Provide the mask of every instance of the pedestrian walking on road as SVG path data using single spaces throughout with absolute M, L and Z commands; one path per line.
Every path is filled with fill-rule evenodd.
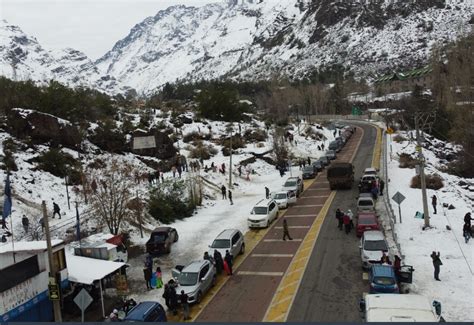
M 440 266 L 443 265 L 440 258 L 440 252 L 437 252 L 437 254 L 434 250 L 431 255 L 432 260 L 434 268 L 434 276 L 435 280 L 440 281 L 439 276 L 440 270 Z
M 285 218 L 283 218 L 283 241 L 287 241 L 286 240 L 287 237 L 289 240 L 293 240 L 292 239 L 289 233 L 289 228 L 287 223 L 287 219 Z
M 216 267 L 216 270 L 217 274 L 221 274 L 223 269 L 223 259 L 221 254 L 218 250 L 214 250 L 214 259 Z
M 336 211 L 336 216 L 335 214 L 337 221 L 338 219 L 338 226 L 339 230 L 342 230 L 343 226 L 343 215 L 344 215 L 340 209 L 338 208 Z
M 465 238 L 465 242 L 468 243 L 470 238 L 471 238 L 471 228 L 468 223 L 464 223 L 463 230 L 463 237 Z
M 243 176 L 242 175 L 242 167 L 240 164 L 238 168 L 239 177 Z
M 225 186 L 223 184 L 221 187 L 222 199 L 227 199 L 226 194 L 227 191 Z
M 386 183 L 382 180 L 384 179 L 380 179 L 379 183 L 379 187 L 380 195 L 383 196 L 383 192 L 385 184 Z
M 224 259 L 225 261 L 225 266 L 226 264 L 228 269 L 227 271 L 228 275 L 233 275 L 232 269 L 233 263 L 233 256 L 228 252 L 230 251 L 226 250 L 226 254 Z
M 348 209 L 347 214 L 349 216 L 350 220 L 350 226 L 352 230 L 354 228 L 353 217 L 354 216 L 353 213 L 350 209 Z
M 464 223 L 466 223 L 470 226 L 468 227 L 471 227 L 471 220 L 474 220 L 474 219 L 471 218 L 471 213 L 469 212 L 465 214 L 464 219 Z
M 144 277 L 146 284 L 147 290 L 150 290 L 152 288 L 151 283 L 152 273 L 149 268 L 146 267 L 143 269 Z
M 230 205 L 233 205 L 232 194 L 232 192 L 229 188 L 228 192 L 228 196 L 230 203 Z
M 60 220 L 61 218 L 60 209 L 59 205 L 55 202 L 53 202 L 53 214 L 52 218 L 54 219 L 56 214 L 58 214 Z
M 344 214 L 342 220 L 343 218 L 344 229 L 345 227 L 345 233 L 348 234 L 350 233 L 351 228 L 350 221 L 350 217 L 346 214 Z
M 308 166 L 311 165 L 311 161 L 310 157 L 307 157 L 307 160 Z
M 179 299 L 183 308 L 183 318 L 185 321 L 190 319 L 189 315 L 190 309 L 189 310 L 188 295 L 183 291 L 185 290 L 181 290 L 181 293 Z
M 437 214 L 437 198 L 434 194 L 432 197 L 432 205 L 434 210 L 434 214 Z
M 268 187 L 265 187 L 265 193 L 267 200 L 270 196 L 270 191 Z

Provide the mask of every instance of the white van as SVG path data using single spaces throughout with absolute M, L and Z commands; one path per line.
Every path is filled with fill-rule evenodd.
M 370 193 L 361 193 L 357 200 L 357 211 L 358 213 L 363 212 L 375 212 L 375 203 Z
M 437 301 L 432 301 L 425 296 L 413 294 L 368 294 L 360 302 L 359 308 L 363 318 L 368 322 L 439 322 L 444 320 L 441 316 L 441 304 Z

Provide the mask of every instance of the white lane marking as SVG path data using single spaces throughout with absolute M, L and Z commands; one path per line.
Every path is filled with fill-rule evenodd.
M 288 226 L 288 228 L 295 229 L 306 229 L 311 227 L 309 226 Z M 273 228 L 277 229 L 283 229 L 283 227 L 281 226 L 277 226 Z
M 281 242 L 284 240 L 280 239 L 265 239 L 262 241 L 267 242 Z M 296 239 L 294 238 L 291 240 L 288 239 L 287 241 L 300 242 L 303 240 L 301 239 Z
M 240 275 L 252 275 L 269 276 L 283 276 L 284 273 L 282 272 L 262 272 L 244 271 L 238 271 L 237 274 Z
M 302 199 L 311 198 L 328 198 L 328 195 L 323 195 L 325 196 L 303 196 L 299 197 Z
M 307 189 L 307 191 L 331 191 L 330 188 L 319 188 L 317 189 Z
M 299 205 L 295 206 L 295 208 L 306 207 L 321 207 L 324 205 L 322 204 L 317 204 L 313 205 Z
M 252 254 L 251 257 L 290 257 L 290 258 L 294 256 L 294 254 Z
M 307 217 L 316 217 L 316 215 L 314 214 L 302 214 L 298 215 L 284 215 L 284 218 L 292 218 Z

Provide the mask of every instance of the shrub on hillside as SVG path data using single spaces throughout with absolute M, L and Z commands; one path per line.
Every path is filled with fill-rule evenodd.
M 414 158 L 409 154 L 405 153 L 401 153 L 399 156 L 399 167 L 402 168 L 416 168 L 414 167 L 418 164 L 418 160 Z
M 249 129 L 245 131 L 244 136 L 245 140 L 249 142 L 256 142 L 265 141 L 267 138 L 267 132 L 263 129 Z
M 190 158 L 201 159 L 205 160 L 210 159 L 210 158 L 218 153 L 217 149 L 211 145 L 207 144 L 205 144 L 201 141 L 200 140 L 195 142 L 195 146 L 194 147 L 190 149 Z
M 32 159 L 38 163 L 38 168 L 42 170 L 50 173 L 55 176 L 63 178 L 67 175 L 71 182 L 77 183 L 79 177 L 80 181 L 80 173 L 78 176 L 80 165 L 80 163 L 74 158 L 69 154 L 63 152 L 59 149 L 55 148 L 52 148 L 45 152 L 44 152 L 37 157 Z
M 401 135 L 399 134 L 398 134 L 393 137 L 393 141 L 399 143 L 406 141 L 407 141 L 407 139 Z
M 155 219 L 164 224 L 168 224 L 173 222 L 176 220 L 180 220 L 191 216 L 195 207 L 193 205 L 191 201 L 186 194 L 186 183 L 182 180 L 175 181 L 173 180 L 169 180 L 157 188 L 151 193 L 148 205 L 148 213 Z
M 438 190 L 445 186 L 444 185 L 442 178 L 438 175 L 434 174 L 435 175 L 425 175 L 427 189 Z M 417 175 L 412 178 L 410 186 L 412 188 L 421 188 L 421 179 L 419 175 Z

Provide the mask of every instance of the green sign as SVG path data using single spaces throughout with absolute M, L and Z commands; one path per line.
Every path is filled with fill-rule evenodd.
M 48 285 L 49 295 L 49 299 L 52 300 L 60 300 L 60 292 L 58 284 L 50 284 Z
M 356 116 L 362 115 L 361 110 L 359 107 L 355 106 L 353 106 L 352 109 L 352 115 L 358 115 Z

